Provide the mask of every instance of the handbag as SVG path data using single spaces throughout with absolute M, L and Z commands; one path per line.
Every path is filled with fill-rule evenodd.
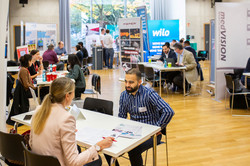
M 230 92 L 231 94 L 233 91 L 233 89 L 235 93 L 242 92 L 243 88 L 243 86 L 242 86 L 240 78 L 236 75 L 232 73 L 229 73 L 225 74 L 226 81 L 226 85 Z M 233 85 L 234 83 L 234 87 Z

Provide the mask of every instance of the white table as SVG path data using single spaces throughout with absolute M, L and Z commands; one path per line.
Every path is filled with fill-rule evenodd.
M 19 72 L 20 69 L 19 66 L 11 66 L 7 67 L 7 72 Z
M 53 82 L 52 81 L 48 82 L 49 81 L 43 81 L 41 74 L 40 76 L 39 76 L 36 78 L 37 82 L 38 98 L 39 105 L 41 103 L 40 98 L 40 90 L 41 88 L 47 86 L 51 86 L 49 85 Z M 68 71 L 59 71 L 55 72 L 57 73 L 57 78 L 62 77 L 64 77 L 67 72 L 68 74 Z
M 245 77 L 245 86 L 247 89 L 247 78 L 249 77 L 250 79 L 250 73 L 243 73 L 243 74 Z
M 60 59 L 60 61 L 67 61 L 68 59 L 68 55 L 60 56 L 62 55 L 57 55 L 58 59 Z
M 109 148 L 103 150 L 102 152 L 105 154 L 112 156 L 112 165 L 116 165 L 115 164 L 116 159 L 125 153 L 128 152 L 144 142 L 153 136 L 154 140 L 153 152 L 153 165 L 156 166 L 157 162 L 157 145 L 157 139 L 156 133 L 158 133 L 162 129 L 159 127 L 142 123 L 126 119 L 124 119 L 104 114 L 82 109 L 80 109 L 83 114 L 86 118 L 86 120 L 77 120 L 76 123 L 76 128 L 79 129 L 86 127 L 111 130 L 115 128 L 117 126 L 122 123 L 124 124 L 142 126 L 142 136 L 138 139 L 131 139 L 119 137 L 117 138 L 117 142 L 113 142 L 113 145 Z M 34 111 L 30 112 L 29 112 L 11 117 L 11 120 L 15 121 L 15 128 L 17 132 L 17 129 L 18 123 L 24 124 L 28 126 L 31 126 L 31 120 L 23 120 L 25 116 L 25 115 L 29 115 L 34 114 Z M 78 144 L 84 146 L 88 147 L 92 146 L 90 144 L 80 140 L 77 140 Z
M 141 62 L 137 64 L 142 64 L 146 67 L 151 67 L 156 70 L 159 70 L 160 74 L 159 75 L 160 84 L 159 88 L 160 87 L 159 91 L 160 91 L 159 95 L 161 96 L 161 73 L 164 72 L 179 71 L 181 71 L 183 74 L 183 92 L 184 96 L 186 96 L 185 87 L 185 73 L 186 67 L 174 67 L 168 68 L 170 67 L 165 68 L 163 65 L 159 64 L 156 62 L 150 62 L 152 63 L 145 62 Z

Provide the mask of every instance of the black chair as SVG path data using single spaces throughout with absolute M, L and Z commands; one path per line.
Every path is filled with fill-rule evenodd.
M 225 101 L 225 106 L 227 110 L 226 103 L 227 94 L 228 94 L 232 96 L 231 105 L 231 112 L 233 116 L 232 110 L 234 107 L 234 96 L 237 95 L 243 95 L 245 96 L 245 100 L 247 108 L 249 108 L 248 105 L 247 95 L 250 94 L 250 90 L 246 89 L 244 86 L 241 86 L 240 79 L 236 76 L 234 74 L 228 73 L 227 74 L 225 73 L 226 84 Z M 242 116 L 244 116 L 243 114 Z
M 145 80 L 148 81 L 153 82 L 153 86 L 155 86 L 155 82 L 159 82 L 159 78 L 158 77 L 155 73 L 153 68 L 151 67 L 144 67 L 145 76 Z
M 204 61 L 206 58 L 207 60 L 208 55 L 208 51 L 203 50 L 201 50 L 199 51 L 198 52 L 197 60 L 199 61 L 202 60 Z
M 1 155 L 5 158 L 5 163 L 9 165 L 9 166 L 24 165 L 23 147 L 22 146 L 21 142 L 25 140 L 24 139 L 21 135 L 17 134 L 3 133 L 5 132 L 0 131 L 0 151 Z
M 113 115 L 113 102 L 111 101 L 101 99 L 91 98 L 87 97 L 84 102 L 83 109 L 85 109 L 95 111 L 101 113 L 107 114 L 109 115 Z
M 93 62 L 93 57 L 89 57 L 88 56 L 87 61 L 88 66 L 92 66 L 93 64 L 92 60 Z
M 25 165 L 26 166 L 60 166 L 60 164 L 57 158 L 52 156 L 48 156 L 36 154 L 37 153 L 32 152 L 29 150 L 27 148 L 22 141 L 22 146 L 24 150 L 23 153 L 24 153 Z
M 46 71 L 49 65 L 49 61 L 43 61 L 43 66 Z
M 85 66 L 89 65 L 87 63 L 87 58 L 83 58 L 83 64 L 81 65 Z
M 144 66 L 143 64 L 138 64 L 138 68 L 141 73 L 142 78 L 142 82 L 144 82 L 145 77 Z
M 83 94 L 92 94 L 92 97 L 95 93 L 97 96 L 98 99 L 98 93 L 101 94 L 101 79 L 99 75 L 95 74 L 92 75 L 92 79 L 91 83 L 92 89 L 86 89 Z

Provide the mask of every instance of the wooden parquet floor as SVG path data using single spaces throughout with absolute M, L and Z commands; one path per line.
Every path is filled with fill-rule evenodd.
M 168 102 L 175 112 L 175 116 L 174 117 L 168 126 L 168 142 L 169 164 L 171 166 L 246 166 L 250 165 L 250 117 L 232 117 L 230 110 L 225 110 L 225 101 L 215 101 L 213 96 L 206 92 L 209 79 L 209 61 L 201 62 L 201 63 L 205 79 L 201 85 L 201 95 L 187 96 L 185 97 L 181 94 L 177 94 L 170 92 L 167 94 L 163 88 L 163 99 Z M 120 73 L 119 69 L 106 69 L 99 71 L 91 71 L 91 73 L 98 73 L 101 77 L 101 82 L 102 94 L 98 97 L 108 100 L 112 100 L 114 103 L 114 108 L 115 116 L 117 116 L 120 93 L 124 90 L 124 82 L 119 81 Z M 158 159 L 157 161 L 159 166 L 166 166 L 165 144 L 158 146 Z M 120 157 L 118 160 L 122 166 L 126 166 L 130 165 L 129 161 Z M 152 148 L 148 155 L 147 165 L 152 166 Z M 193 86 L 191 92 L 194 93 L 198 92 L 198 86 Z M 28 126 L 22 126 L 19 131 L 20 133 L 28 129 Z M 250 114 L 250 110 L 234 110 L 242 113 L 246 113 Z M 90 88 L 91 80 L 87 78 L 87 88 Z M 103 165 L 107 166 L 106 160 L 103 160 Z M 86 98 L 85 94 L 82 98 Z M 165 139 L 163 136 L 163 142 Z

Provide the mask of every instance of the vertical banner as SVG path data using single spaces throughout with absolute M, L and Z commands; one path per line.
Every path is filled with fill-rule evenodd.
M 210 58 L 209 56 L 210 62 L 210 83 L 213 83 L 214 85 L 215 81 L 215 20 L 211 20 L 210 23 L 210 52 L 209 50 Z
M 144 58 L 144 61 L 147 61 L 147 57 L 149 56 L 147 56 L 149 53 L 148 54 L 149 48 L 148 33 L 147 18 L 147 13 L 146 6 L 140 6 L 142 7 L 138 7 L 137 10 L 137 17 L 141 17 L 142 22 L 142 26 L 143 42 L 143 46 L 145 53 L 146 51 L 146 56 Z
M 143 60 L 143 47 L 141 19 L 140 17 L 136 17 L 132 18 L 121 18 L 118 23 L 120 31 L 120 44 L 121 48 L 120 51 L 122 68 L 123 68 L 122 78 L 120 79 L 124 79 L 125 75 L 125 71 L 131 68 L 136 67 L 138 62 L 142 62 Z
M 151 56 L 156 55 L 161 55 L 162 51 L 162 45 L 166 44 L 164 43 L 166 42 L 170 42 L 174 39 L 178 40 L 179 38 L 179 20 L 148 20 L 148 30 L 149 40 L 150 54 Z
M 250 3 L 216 3 L 215 8 L 215 66 L 216 70 L 215 85 L 215 96 L 216 100 L 224 99 L 224 95 L 225 85 L 226 85 L 225 80 L 224 73 L 231 72 L 235 68 L 245 68 L 247 61 L 249 57 L 250 47 Z

